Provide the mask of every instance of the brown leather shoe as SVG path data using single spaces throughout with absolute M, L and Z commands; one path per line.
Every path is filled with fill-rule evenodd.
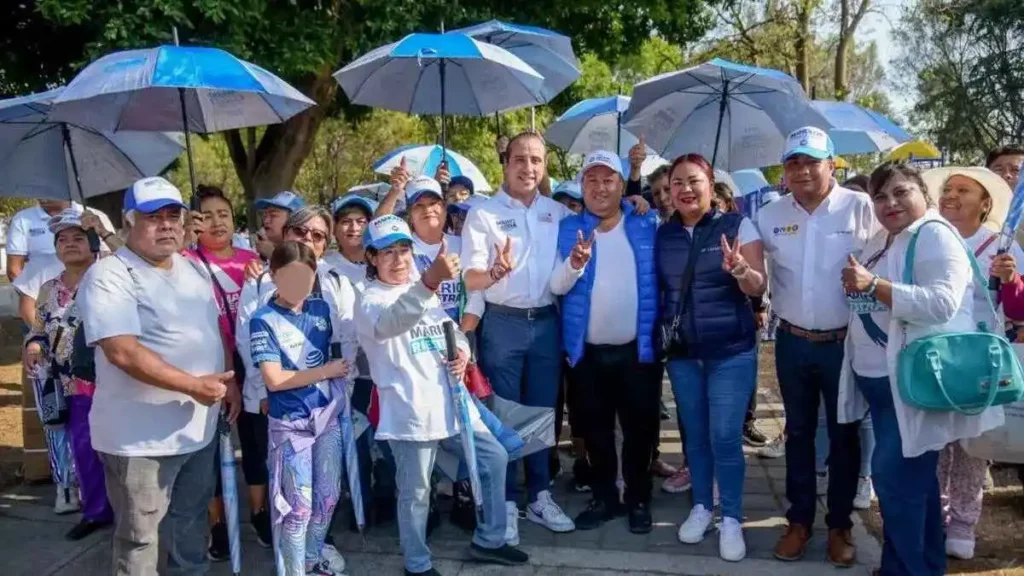
M 777 559 L 785 561 L 796 561 L 802 558 L 806 550 L 807 545 L 811 537 L 810 530 L 806 526 L 799 524 L 790 524 L 775 546 L 774 554 Z
M 837 567 L 844 568 L 851 567 L 855 564 L 856 548 L 853 543 L 851 532 L 849 529 L 842 530 L 834 529 L 829 530 L 827 553 L 828 559 L 831 564 Z

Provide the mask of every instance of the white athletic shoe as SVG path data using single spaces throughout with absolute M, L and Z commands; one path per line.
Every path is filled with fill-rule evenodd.
M 506 515 L 507 523 L 505 537 L 506 544 L 513 547 L 518 546 L 520 542 L 518 528 L 519 511 L 516 502 L 506 501 Z
M 553 500 L 550 491 L 541 491 L 538 495 L 538 501 L 527 506 L 527 519 L 543 526 L 554 532 L 559 533 L 571 532 L 575 530 L 575 523 L 562 510 Z
M 745 542 L 741 525 L 735 518 L 725 517 L 722 521 L 719 531 L 719 547 L 720 557 L 724 560 L 732 562 L 738 562 L 745 558 L 746 550 Z
M 853 508 L 860 510 L 866 510 L 870 508 L 872 502 L 875 498 L 872 482 L 870 478 L 860 477 L 858 481 L 857 490 L 853 503 Z
M 346 565 L 346 563 L 343 557 L 335 547 L 329 544 L 325 543 L 321 551 L 321 559 L 327 566 L 331 570 L 339 574 L 344 572 Z
M 696 544 L 701 542 L 712 525 L 713 515 L 711 511 L 705 509 L 703 505 L 699 504 L 692 509 L 688 518 L 680 527 L 678 531 L 678 538 L 680 542 L 687 544 Z
M 79 511 L 80 506 L 77 489 L 76 487 L 66 488 L 57 485 L 56 490 L 56 495 L 54 507 L 54 513 L 58 515 L 70 514 Z
M 974 556 L 974 551 L 975 545 L 974 541 L 954 539 L 946 539 L 946 555 L 955 558 L 966 560 L 971 560 Z

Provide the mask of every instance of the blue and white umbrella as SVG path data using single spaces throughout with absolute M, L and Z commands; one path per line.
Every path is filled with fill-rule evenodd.
M 335 73 L 335 77 L 352 103 L 414 114 L 442 115 L 442 145 L 446 144 L 445 119 L 447 114 L 477 116 L 483 116 L 520 107 L 544 103 L 543 77 L 523 60 L 504 49 L 460 34 L 411 34 L 397 42 L 380 47 L 362 56 Z
M 438 145 L 408 145 L 396 149 L 388 153 L 373 164 L 373 170 L 380 174 L 389 175 L 392 169 L 400 164 L 403 157 L 406 161 L 406 168 L 412 176 L 424 174 L 433 177 L 442 159 L 446 161 L 451 177 L 462 175 L 473 181 L 475 192 L 489 192 L 493 190 L 481 171 L 472 162 L 462 155 Z
M 112 132 L 125 130 L 185 132 L 193 192 L 195 187 L 189 132 L 208 133 L 240 128 L 280 123 L 314 105 L 313 101 L 276 76 L 256 65 L 239 59 L 222 50 L 202 47 L 160 46 L 155 48 L 117 52 L 102 57 L 82 70 L 55 100 L 50 120 L 67 122 Z
M 836 153 L 841 155 L 854 154 L 861 154 L 886 151 L 911 140 L 912 136 L 884 115 L 846 102 L 815 100 L 812 104 L 826 119 L 830 124 L 829 134 L 835 146 Z
M 620 157 L 628 155 L 628 151 L 639 142 L 639 138 L 622 127 L 622 117 L 629 107 L 631 99 L 626 96 L 611 96 L 582 100 L 570 108 L 548 127 L 544 135 L 546 140 L 574 154 L 588 154 L 596 150 L 616 150 Z M 650 154 L 656 154 L 653 149 Z
M 770 186 L 762 171 L 758 169 L 745 169 L 732 172 L 731 176 L 740 194 L 744 196 L 756 192 L 761 189 Z
M 160 174 L 179 156 L 183 148 L 178 134 L 142 132 L 104 132 L 75 124 L 50 121 L 48 117 L 54 99 L 61 94 L 62 88 L 0 101 L 0 186 L 0 196 L 79 201 L 113 191 L 126 188 L 139 179 Z
M 569 37 L 547 29 L 504 22 L 497 20 L 493 20 L 450 32 L 454 34 L 463 34 L 502 48 L 517 56 L 543 77 L 541 96 L 546 103 L 551 100 L 580 77 L 581 72 Z
M 709 159 L 716 166 L 730 171 L 779 164 L 787 135 L 800 127 L 814 126 L 827 130 L 829 123 L 810 103 L 800 85 L 794 78 L 782 72 L 739 64 L 721 59 L 715 59 L 698 66 L 661 75 L 636 85 L 629 109 L 623 119 L 625 128 L 635 134 L 644 134 L 648 145 L 664 158 L 674 158 L 687 153 L 698 153 Z

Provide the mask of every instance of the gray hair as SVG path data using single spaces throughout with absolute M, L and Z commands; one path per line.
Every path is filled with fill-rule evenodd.
M 304 227 L 308 222 L 316 218 L 322 219 L 325 224 L 329 236 L 333 227 L 333 220 L 329 211 L 324 207 L 317 205 L 306 205 L 292 212 L 285 223 L 284 230 L 300 227 Z

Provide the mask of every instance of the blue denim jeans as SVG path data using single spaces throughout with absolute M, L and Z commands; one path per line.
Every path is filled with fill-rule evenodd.
M 742 431 L 749 399 L 756 386 L 757 367 L 756 352 L 752 349 L 727 358 L 708 360 L 682 359 L 669 361 L 666 365 L 677 407 L 678 417 L 686 432 L 685 450 L 693 484 L 693 501 L 709 510 L 713 510 L 713 481 L 718 478 L 722 515 L 742 522 L 742 502 L 745 466 L 742 448 Z
M 873 485 L 879 501 L 883 523 L 883 548 L 880 574 L 884 576 L 938 576 L 946 573 L 945 538 L 937 473 L 939 451 L 932 451 L 913 458 L 904 457 L 889 378 L 864 378 L 857 375 L 856 384 L 868 402 L 876 440 L 873 456 Z
M 395 464 L 388 442 L 372 440 L 375 431 L 372 427 L 357 439 L 357 451 L 360 469 L 360 481 L 364 507 L 368 507 L 372 499 L 389 499 L 394 497 L 395 491 Z M 357 378 L 354 382 L 354 387 L 351 400 L 353 408 L 363 414 L 367 416 L 374 382 L 365 378 Z M 372 457 L 372 451 L 371 442 L 380 450 L 382 457 L 375 462 Z M 371 472 L 373 481 L 371 486 Z
M 875 444 L 872 420 L 870 414 L 861 421 L 859 435 L 861 448 L 859 476 L 867 478 L 872 476 L 872 456 Z M 829 447 L 827 421 L 823 398 L 818 414 L 818 425 L 815 440 L 815 462 L 816 470 L 819 474 L 827 471 L 827 461 L 829 453 Z
M 512 314 L 490 307 L 486 310 L 480 328 L 478 344 L 479 364 L 498 396 L 529 406 L 555 408 L 562 379 L 562 360 L 559 319 L 553 305 L 550 310 L 531 317 Z M 529 503 L 536 502 L 538 492 L 550 490 L 549 451 L 545 449 L 524 457 Z M 506 476 L 506 500 L 518 502 L 522 496 L 518 486 L 515 463 L 511 463 Z
M 817 504 L 815 470 L 815 439 L 819 407 L 823 397 L 826 412 L 830 446 L 827 526 L 831 529 L 848 529 L 852 527 L 851 515 L 856 492 L 861 452 L 858 433 L 859 423 L 840 425 L 837 420 L 838 383 L 843 359 L 843 342 L 814 342 L 794 335 L 784 330 L 779 330 L 775 347 L 777 375 L 786 415 L 786 496 L 791 504 L 786 516 L 791 524 L 800 524 L 810 528 L 814 523 Z
M 439 446 L 463 458 L 461 438 L 457 435 L 440 441 L 389 441 L 397 469 L 398 504 L 397 511 L 401 544 L 407 571 L 416 573 L 428 571 L 432 568 L 430 551 L 426 542 L 426 530 L 429 505 L 431 476 Z M 493 435 L 478 422 L 474 433 L 483 499 L 483 522 L 478 522 L 473 538 L 474 544 L 491 549 L 501 548 L 505 543 L 506 518 L 505 509 L 505 477 L 508 460 L 506 451 Z

